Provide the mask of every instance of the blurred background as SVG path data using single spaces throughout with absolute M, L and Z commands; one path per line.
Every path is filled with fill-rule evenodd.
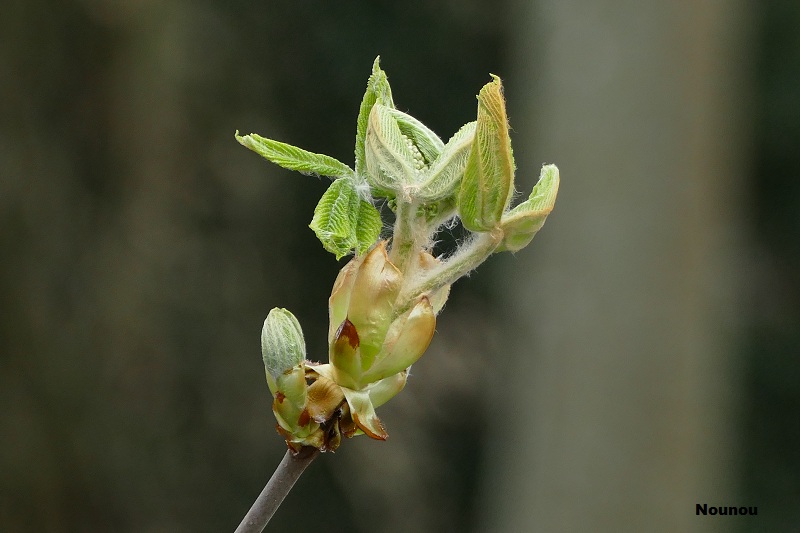
M 237 144 L 232 134 L 256 132 L 352 163 L 356 115 L 373 59 L 380 54 L 398 105 L 447 138 L 476 113 L 475 95 L 493 72 L 504 78 L 521 194 L 528 195 L 542 163 L 558 163 L 563 181 L 555 211 L 529 249 L 497 256 L 455 287 L 429 352 L 416 366 L 406 391 L 379 411 L 391 436 L 384 444 L 360 436 L 314 462 L 267 530 L 349 532 L 797 531 L 800 524 L 800 67 L 800 4 L 783 0 L 677 3 L 570 0 L 263 2 L 192 0 L 8 0 L 0 22 L 0 531 L 91 532 L 233 531 L 286 450 L 275 430 L 259 349 L 261 322 L 274 305 L 291 309 L 303 324 L 311 359 L 326 358 L 327 298 L 340 264 L 324 251 L 307 225 L 327 182 L 278 169 Z M 758 506 L 757 517 L 696 517 L 697 504 Z

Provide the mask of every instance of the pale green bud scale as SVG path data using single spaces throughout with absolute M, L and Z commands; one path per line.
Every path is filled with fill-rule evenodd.
M 369 383 L 389 377 L 410 367 L 422 356 L 427 349 L 432 339 L 435 329 L 436 321 L 432 306 L 427 297 L 422 297 L 419 301 L 410 311 L 394 320 L 386 335 L 382 349 L 371 366 L 367 369 L 362 377 L 362 382 Z
M 369 395 L 372 404 L 374 408 L 379 407 L 387 402 L 401 391 L 402 391 L 406 384 L 408 376 L 408 371 L 402 371 L 372 384 L 367 387 L 367 391 Z
M 388 436 L 381 422 L 376 414 L 368 391 L 357 391 L 342 387 L 347 403 L 349 404 L 353 419 L 357 426 L 370 437 L 379 440 L 385 440 Z
M 370 367 L 375 356 L 381 348 L 392 319 L 395 301 L 402 285 L 402 273 L 390 262 L 383 241 L 367 255 L 360 267 L 351 291 L 347 317 L 355 326 L 360 342 L 362 368 L 366 369 Z

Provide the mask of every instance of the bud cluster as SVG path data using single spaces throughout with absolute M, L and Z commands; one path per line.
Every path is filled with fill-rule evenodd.
M 358 115 L 354 170 L 335 159 L 254 135 L 236 136 L 242 144 L 283 167 L 335 179 L 320 201 L 310 225 L 326 248 L 338 257 L 355 253 L 337 276 L 329 301 L 328 364 L 307 362 L 302 332 L 296 318 L 284 309 L 272 309 L 262 330 L 262 351 L 278 429 L 293 451 L 309 445 L 324 451 L 337 449 L 342 438 L 364 433 L 377 440 L 388 436 L 374 410 L 404 388 L 410 368 L 426 351 L 435 331 L 436 317 L 446 302 L 451 284 L 498 251 L 519 251 L 532 240 L 553 208 L 559 185 L 558 168 L 546 164 L 529 198 L 512 209 L 509 205 L 514 191 L 514 163 L 501 81 L 496 75 L 478 94 L 477 120 L 465 125 L 445 143 L 420 121 L 396 109 L 388 82 L 376 59 Z M 436 258 L 430 253 L 437 231 L 457 218 L 472 235 L 446 258 Z M 380 241 L 382 222 L 374 200 L 383 199 L 396 214 L 391 238 Z

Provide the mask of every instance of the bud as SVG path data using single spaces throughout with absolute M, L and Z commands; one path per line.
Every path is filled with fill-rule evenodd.
M 467 162 L 458 197 L 458 209 L 463 224 L 468 230 L 476 232 L 489 232 L 498 225 L 510 199 L 513 186 L 514 163 L 511 148 L 505 105 L 500 78 L 493 75 L 494 80 L 483 87 L 478 96 L 478 109 L 476 130 Z
M 398 297 L 404 277 L 389 259 L 385 247 L 385 242 L 381 242 L 362 259 L 356 258 L 343 268 L 336 280 L 329 302 L 330 323 L 329 336 L 329 355 L 335 381 L 343 387 L 355 390 L 362 390 L 369 385 L 403 371 L 417 361 L 428 347 L 435 329 L 435 314 L 444 304 L 450 287 L 443 287 L 428 295 L 420 296 L 398 308 Z M 437 266 L 440 262 L 425 252 L 419 252 L 417 270 L 423 270 Z
M 273 410 L 281 432 L 290 444 L 293 439 L 301 439 L 317 428 L 308 426 L 308 420 L 303 414 L 307 399 L 307 390 L 304 361 L 306 352 L 302 330 L 296 318 L 287 309 L 273 308 L 264 323 L 261 336 L 262 356 L 265 365 L 267 382 L 274 399 Z
M 503 239 L 497 251 L 508 251 L 515 252 L 527 246 L 544 224 L 547 217 L 553 209 L 557 194 L 560 180 L 558 168 L 554 165 L 544 165 L 541 171 L 539 179 L 528 200 L 520 204 L 503 216 L 501 225 L 504 235 Z

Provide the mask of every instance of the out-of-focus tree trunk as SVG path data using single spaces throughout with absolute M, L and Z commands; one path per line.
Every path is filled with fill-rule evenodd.
M 516 3 L 515 66 L 522 79 L 508 77 L 508 95 L 518 167 L 518 189 L 528 190 L 541 162 L 558 163 L 563 183 L 555 211 L 530 250 L 520 253 L 504 274 L 502 285 L 511 288 L 507 346 L 510 359 L 502 372 L 516 371 L 515 380 L 498 392 L 504 417 L 495 421 L 498 442 L 491 442 L 483 530 L 503 532 L 544 531 L 707 531 L 729 526 L 724 522 L 695 515 L 695 505 L 756 505 L 735 500 L 732 439 L 736 412 L 736 328 L 742 309 L 739 292 L 742 178 L 746 170 L 741 131 L 748 71 L 746 2 L 691 3 L 547 1 Z

